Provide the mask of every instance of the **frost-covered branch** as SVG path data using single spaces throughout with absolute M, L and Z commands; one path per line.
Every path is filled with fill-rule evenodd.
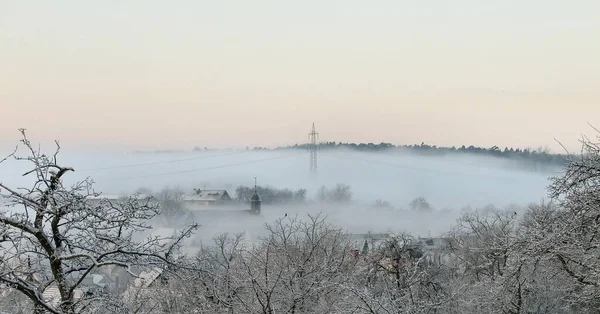
M 51 154 L 43 154 L 39 148 L 34 148 L 24 130 L 20 130 L 22 135 L 21 142 L 28 152 L 28 156 L 11 155 L 16 161 L 29 163 L 32 168 L 23 175 L 31 178 L 32 185 L 27 188 L 14 188 L 0 182 L 0 196 L 5 206 L 0 211 L 0 256 L 0 281 L 28 297 L 36 307 L 38 312 L 45 310 L 54 313 L 76 313 L 77 308 L 97 301 L 99 296 L 80 295 L 80 286 L 86 277 L 99 268 L 108 266 L 121 267 L 133 275 L 132 268 L 140 269 L 158 267 L 166 271 L 178 269 L 178 262 L 173 258 L 185 239 L 198 227 L 193 224 L 174 237 L 154 237 L 140 239 L 139 232 L 150 229 L 147 222 L 159 213 L 157 207 L 134 196 L 120 202 L 111 202 L 107 200 L 92 202 L 89 197 L 99 195 L 92 189 L 93 183 L 89 178 L 69 186 L 63 185 L 63 178 L 75 169 L 59 165 L 60 144 L 56 142 L 56 150 Z M 57 286 L 59 302 L 45 300 L 41 295 L 52 285 Z

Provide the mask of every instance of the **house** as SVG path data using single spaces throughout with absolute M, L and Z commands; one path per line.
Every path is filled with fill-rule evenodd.
M 62 300 L 58 286 L 55 282 L 51 284 L 43 291 L 42 296 L 45 302 L 49 305 L 55 309 L 59 307 L 62 301 Z M 81 299 L 84 295 L 83 289 L 78 288 L 74 290 L 74 300 L 77 301 Z
M 260 215 L 261 209 L 261 200 L 255 187 L 254 193 L 251 198 L 250 203 L 250 209 L 243 209 L 239 208 L 240 203 L 235 202 L 226 190 L 205 190 L 195 189 L 190 193 L 181 197 L 178 201 L 182 203 L 183 207 L 188 213 L 193 214 L 201 212 L 203 217 L 208 219 L 217 218 L 234 217 L 240 214 Z M 103 194 L 97 197 L 89 197 L 87 200 L 91 206 L 101 206 L 107 202 L 119 202 L 127 199 L 126 195 L 105 195 Z M 147 201 L 151 204 L 160 204 L 159 200 L 150 195 L 137 194 L 137 198 L 143 201 Z
M 213 205 L 220 205 L 225 204 L 232 201 L 232 199 L 226 190 L 206 190 L 194 189 L 194 192 L 189 195 L 185 195 L 183 199 L 187 206 L 191 207 Z
M 0 285 L 0 311 L 15 308 L 20 311 L 31 306 L 30 300 L 23 293 L 12 287 Z M 58 286 L 56 282 L 51 282 L 42 292 L 42 299 L 49 307 L 57 309 L 61 305 L 62 299 Z M 22 282 L 27 282 L 34 286 L 40 286 L 42 282 L 36 273 L 31 273 L 22 278 Z M 84 290 L 77 288 L 73 292 L 73 297 L 76 302 L 84 296 Z
M 385 241 L 390 238 L 391 234 L 387 233 L 353 233 L 349 235 L 352 242 L 357 248 L 363 248 L 359 252 L 362 254 L 370 253 L 378 247 Z
M 136 298 L 143 298 L 151 295 L 157 292 L 156 289 L 160 290 L 160 287 L 156 287 L 155 283 L 160 281 L 159 279 L 164 271 L 162 269 L 155 267 L 148 270 L 140 271 L 136 278 L 135 276 L 132 282 L 122 294 L 123 299 L 127 302 L 134 302 Z
M 188 209 L 193 209 L 204 206 L 217 205 L 221 205 L 231 203 L 232 199 L 226 190 L 206 190 L 194 189 L 191 193 L 183 196 L 182 201 Z M 115 202 L 127 199 L 127 196 L 123 195 L 107 195 L 103 194 L 97 197 L 89 197 L 88 201 L 91 205 L 96 206 L 103 204 L 101 203 L 106 201 Z M 138 194 L 137 197 L 141 200 L 147 200 L 152 202 L 159 201 L 150 195 Z

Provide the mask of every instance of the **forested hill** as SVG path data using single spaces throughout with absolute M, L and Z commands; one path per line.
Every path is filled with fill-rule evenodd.
M 440 147 L 423 143 L 419 145 L 394 145 L 390 143 L 381 143 L 377 144 L 371 143 L 347 143 L 326 142 L 319 144 L 319 150 L 330 150 L 343 148 L 353 150 L 367 152 L 379 152 L 397 150 L 402 150 L 428 156 L 436 156 L 466 154 L 502 158 L 525 162 L 524 165 L 539 167 L 552 166 L 564 166 L 568 159 L 568 155 L 550 153 L 548 148 L 529 149 L 501 148 L 497 146 L 486 148 L 473 146 L 449 147 Z M 308 144 L 297 144 L 291 146 L 276 148 L 279 149 L 308 149 Z M 254 148 L 258 150 L 265 148 Z

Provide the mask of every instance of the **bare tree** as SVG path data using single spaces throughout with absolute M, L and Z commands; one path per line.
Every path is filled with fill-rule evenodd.
M 21 130 L 23 147 L 30 153 L 25 158 L 12 153 L 15 160 L 31 164 L 32 169 L 23 175 L 32 179 L 32 186 L 28 188 L 16 188 L 0 183 L 2 190 L 0 195 L 4 204 L 0 213 L 0 283 L 28 297 L 34 305 L 36 312 L 65 313 L 79 313 L 92 307 L 93 302 L 98 301 L 103 296 L 83 294 L 81 290 L 82 282 L 92 273 L 109 266 L 125 268 L 134 277 L 133 268 L 157 267 L 167 270 L 177 267 L 175 255 L 183 240 L 192 233 L 197 225 L 192 225 L 173 237 L 153 237 L 145 239 L 136 238 L 137 233 L 152 228 L 146 222 L 159 214 L 158 208 L 134 196 L 118 202 L 112 202 L 105 199 L 99 202 L 91 202 L 90 197 L 100 195 L 93 191 L 91 178 L 69 186 L 63 185 L 63 178 L 75 169 L 60 165 L 58 161 L 59 143 L 54 154 L 48 155 L 35 148 L 26 135 L 25 130 Z
M 321 202 L 344 203 L 350 202 L 352 198 L 352 191 L 350 186 L 345 184 L 337 184 L 334 188 L 330 189 L 324 186 L 320 187 L 317 192 L 317 200 Z
M 573 287 L 572 300 L 577 300 L 577 311 L 583 312 L 587 311 L 592 312 L 600 310 L 600 263 L 600 237 L 600 138 L 598 134 L 595 141 L 585 137 L 581 140 L 582 150 L 580 155 L 571 157 L 562 176 L 554 178 L 549 189 L 551 197 L 558 204 L 559 208 L 551 213 L 537 231 L 542 238 L 538 238 L 537 252 L 552 258 L 569 278 L 569 282 Z
M 242 235 L 222 235 L 215 238 L 214 245 L 203 249 L 196 258 L 195 271 L 187 274 L 196 287 L 186 289 L 187 305 L 207 312 L 236 313 L 343 313 L 345 306 L 342 301 L 347 294 L 340 284 L 348 281 L 354 262 L 350 257 L 350 243 L 347 236 L 340 230 L 326 223 L 323 217 L 319 215 L 303 220 L 293 217 L 283 218 L 266 225 L 269 234 L 254 244 L 245 244 Z
M 196 288 L 188 289 L 191 304 L 195 304 L 196 308 L 202 308 L 207 311 L 220 312 L 227 312 L 234 313 L 239 312 L 243 304 L 239 302 L 240 295 L 248 288 L 244 286 L 245 280 L 242 274 L 242 254 L 244 250 L 243 239 L 243 234 L 238 234 L 231 236 L 228 234 L 223 234 L 214 238 L 214 245 L 202 249 L 198 254 L 196 258 L 196 269 L 202 270 L 193 274 L 195 286 Z
M 185 192 L 182 188 L 178 187 L 165 187 L 156 193 L 155 197 L 159 204 L 162 213 L 170 222 L 174 219 L 180 218 L 184 213 L 184 200 Z
M 352 197 L 352 190 L 350 186 L 345 184 L 337 184 L 329 193 L 329 200 L 335 202 L 347 202 L 351 201 Z
M 448 306 L 460 289 L 458 286 L 450 290 L 447 267 L 435 259 L 435 253 L 425 249 L 421 243 L 410 235 L 405 233 L 393 234 L 387 239 L 369 256 L 360 263 L 362 270 L 355 273 L 354 278 L 358 280 L 347 288 L 357 299 L 357 313 L 418 313 L 439 312 Z
M 373 206 L 374 208 L 383 209 L 393 209 L 393 206 L 387 201 L 381 199 L 377 199 L 374 204 Z
M 254 313 L 258 312 L 267 314 L 284 312 L 289 313 L 331 313 L 340 297 L 340 289 L 338 285 L 347 266 L 350 249 L 348 239 L 342 231 L 327 224 L 319 214 L 318 216 L 309 216 L 307 221 L 300 220 L 296 217 L 280 219 L 266 226 L 270 234 L 259 243 L 246 251 L 242 260 L 243 267 L 252 298 L 243 301 L 249 313 Z
M 432 206 L 430 205 L 424 197 L 419 197 L 415 199 L 409 204 L 410 209 L 418 211 L 429 211 L 433 210 Z
M 506 267 L 511 250 L 515 244 L 516 238 L 517 217 L 514 213 L 501 210 L 494 208 L 487 208 L 487 210 L 479 210 L 472 213 L 463 214 L 457 221 L 457 225 L 451 231 L 452 240 L 447 243 L 455 258 L 459 259 L 464 268 L 465 273 L 475 277 L 475 280 L 480 281 L 486 279 L 493 280 L 498 276 L 502 276 L 504 268 Z

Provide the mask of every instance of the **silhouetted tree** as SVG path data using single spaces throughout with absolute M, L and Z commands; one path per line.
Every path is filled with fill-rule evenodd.
M 341 203 L 350 202 L 352 198 L 352 194 L 351 187 L 345 184 L 338 184 L 332 189 L 328 189 L 324 186 L 320 187 L 317 194 L 317 199 L 322 202 Z
M 379 199 L 377 200 L 376 200 L 374 205 L 373 206 L 373 207 L 383 209 L 389 209 L 393 208 L 391 204 L 387 201 Z
M 59 144 L 54 153 L 45 154 L 26 137 L 25 130 L 21 130 L 23 145 L 29 156 L 11 155 L 17 160 L 29 165 L 31 170 L 23 175 L 32 182 L 29 187 L 13 187 L 0 183 L 0 239 L 0 291 L 4 292 L 8 289 L 26 296 L 35 307 L 33 313 L 74 314 L 99 301 L 99 297 L 80 293 L 82 283 L 94 271 L 102 267 L 118 267 L 132 273 L 132 267 L 147 268 L 158 267 L 164 269 L 177 266 L 173 256 L 183 241 L 198 225 L 192 225 L 175 237 L 157 237 L 138 239 L 137 235 L 152 228 L 148 222 L 161 212 L 146 199 L 142 199 L 135 195 L 122 201 L 103 200 L 95 202 L 89 199 L 100 195 L 94 191 L 90 178 L 67 186 L 63 184 L 63 178 L 75 170 L 58 163 Z M 54 289 L 58 294 L 54 300 L 48 300 L 43 293 Z
M 428 203 L 424 197 L 419 197 L 415 199 L 409 204 L 410 209 L 420 211 L 429 211 L 433 210 L 433 209 L 429 203 Z
M 280 189 L 268 187 L 257 186 L 257 191 L 261 197 L 261 201 L 265 204 L 275 204 L 298 203 L 302 203 L 306 201 L 306 196 L 307 192 L 305 189 L 301 189 L 294 191 L 287 189 Z M 249 203 L 250 198 L 254 191 L 254 187 L 240 186 L 235 190 L 235 198 L 239 201 L 246 203 Z

